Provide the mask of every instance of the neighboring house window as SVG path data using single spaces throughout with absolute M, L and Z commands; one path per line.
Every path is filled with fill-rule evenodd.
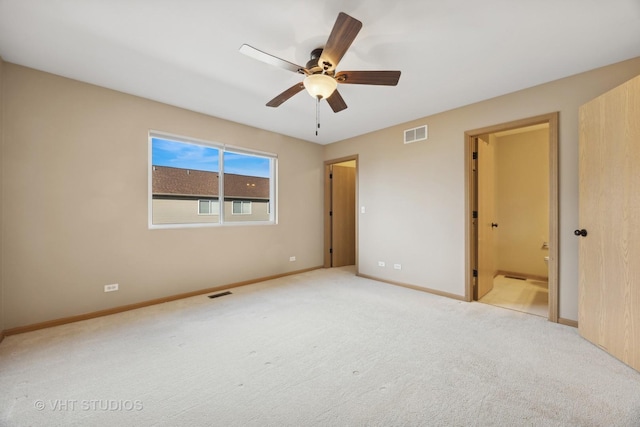
M 251 201 L 233 201 L 233 206 L 232 213 L 235 215 L 251 215 L 252 213 L 252 208 Z
M 275 194 L 277 157 L 272 154 L 202 141 L 150 132 L 149 139 L 149 228 L 161 228 L 199 225 L 222 225 L 235 222 L 252 222 L 272 224 L 276 223 Z
M 198 215 L 219 215 L 219 204 L 217 200 L 199 200 L 198 207 Z

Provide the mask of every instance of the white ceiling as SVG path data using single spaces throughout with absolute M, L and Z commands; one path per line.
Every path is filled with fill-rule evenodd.
M 640 0 L 397 0 L 328 0 L 316 2 L 285 0 L 0 0 L 0 56 L 11 62 L 321 144 L 330 143 L 631 58 L 640 56 Z M 315 101 L 303 91 L 276 109 L 264 106 L 270 99 L 301 80 L 302 76 L 252 59 L 237 51 L 243 43 L 304 66 L 312 49 L 323 46 L 340 10 L 362 21 L 364 26 L 337 68 L 341 70 L 402 70 L 402 76 L 397 87 L 341 85 L 339 89 L 349 108 L 336 115 L 324 101 L 320 109 L 321 133 L 315 137 Z

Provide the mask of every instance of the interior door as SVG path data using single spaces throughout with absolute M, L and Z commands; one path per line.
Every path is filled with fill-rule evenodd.
M 579 192 L 579 218 L 580 228 L 575 232 L 579 239 L 579 332 L 585 338 L 637 370 L 640 370 L 640 262 L 640 173 L 638 167 L 640 159 L 640 76 L 583 105 L 580 109 Z
M 490 142 L 489 137 L 478 139 L 478 170 L 477 174 L 478 182 L 478 219 L 477 223 L 478 241 L 478 278 L 477 282 L 478 293 L 477 298 L 478 300 L 493 289 L 493 281 L 496 270 L 494 233 L 497 225 L 495 221 L 495 189 L 496 185 L 495 178 L 495 144 Z
M 331 217 L 332 247 L 332 267 L 337 267 L 355 264 L 355 218 L 356 214 L 355 209 L 355 183 L 356 171 L 355 167 L 332 164 L 331 195 L 331 209 L 332 213 Z

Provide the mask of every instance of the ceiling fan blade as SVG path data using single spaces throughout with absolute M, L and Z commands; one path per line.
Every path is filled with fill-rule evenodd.
M 339 83 L 346 84 L 385 85 L 390 86 L 394 86 L 398 83 L 401 73 L 400 71 L 342 71 L 336 74 L 335 78 Z
M 362 22 L 342 12 L 340 12 L 321 55 L 319 64 L 329 70 L 334 70 L 352 43 L 362 27 Z
M 298 73 L 304 74 L 304 67 L 279 58 L 255 48 L 247 44 L 243 44 L 238 51 L 248 56 L 271 65 L 285 69 L 291 71 Z
M 304 89 L 304 86 L 302 82 L 300 82 L 286 90 L 274 98 L 266 104 L 266 106 L 273 107 L 277 107 Z
M 335 113 L 339 112 L 347 108 L 347 106 L 344 100 L 338 91 L 339 90 L 335 90 L 331 96 L 330 96 L 326 99 L 330 106 L 334 112 Z

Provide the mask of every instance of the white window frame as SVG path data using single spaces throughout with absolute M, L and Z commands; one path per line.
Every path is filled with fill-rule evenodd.
M 148 229 L 155 229 L 211 227 L 230 226 L 276 225 L 278 221 L 278 188 L 277 183 L 278 169 L 277 154 L 230 145 L 203 140 L 154 130 L 150 130 L 148 134 Z M 219 149 L 219 186 L 218 190 L 219 222 L 157 224 L 153 224 L 153 188 L 152 141 L 155 137 L 182 143 L 204 146 Z M 265 221 L 224 221 L 224 156 L 225 152 L 241 154 L 265 158 L 269 160 L 270 173 L 269 182 L 269 219 Z M 199 209 L 199 198 L 198 203 L 198 213 Z M 209 216 L 207 213 L 202 216 Z

